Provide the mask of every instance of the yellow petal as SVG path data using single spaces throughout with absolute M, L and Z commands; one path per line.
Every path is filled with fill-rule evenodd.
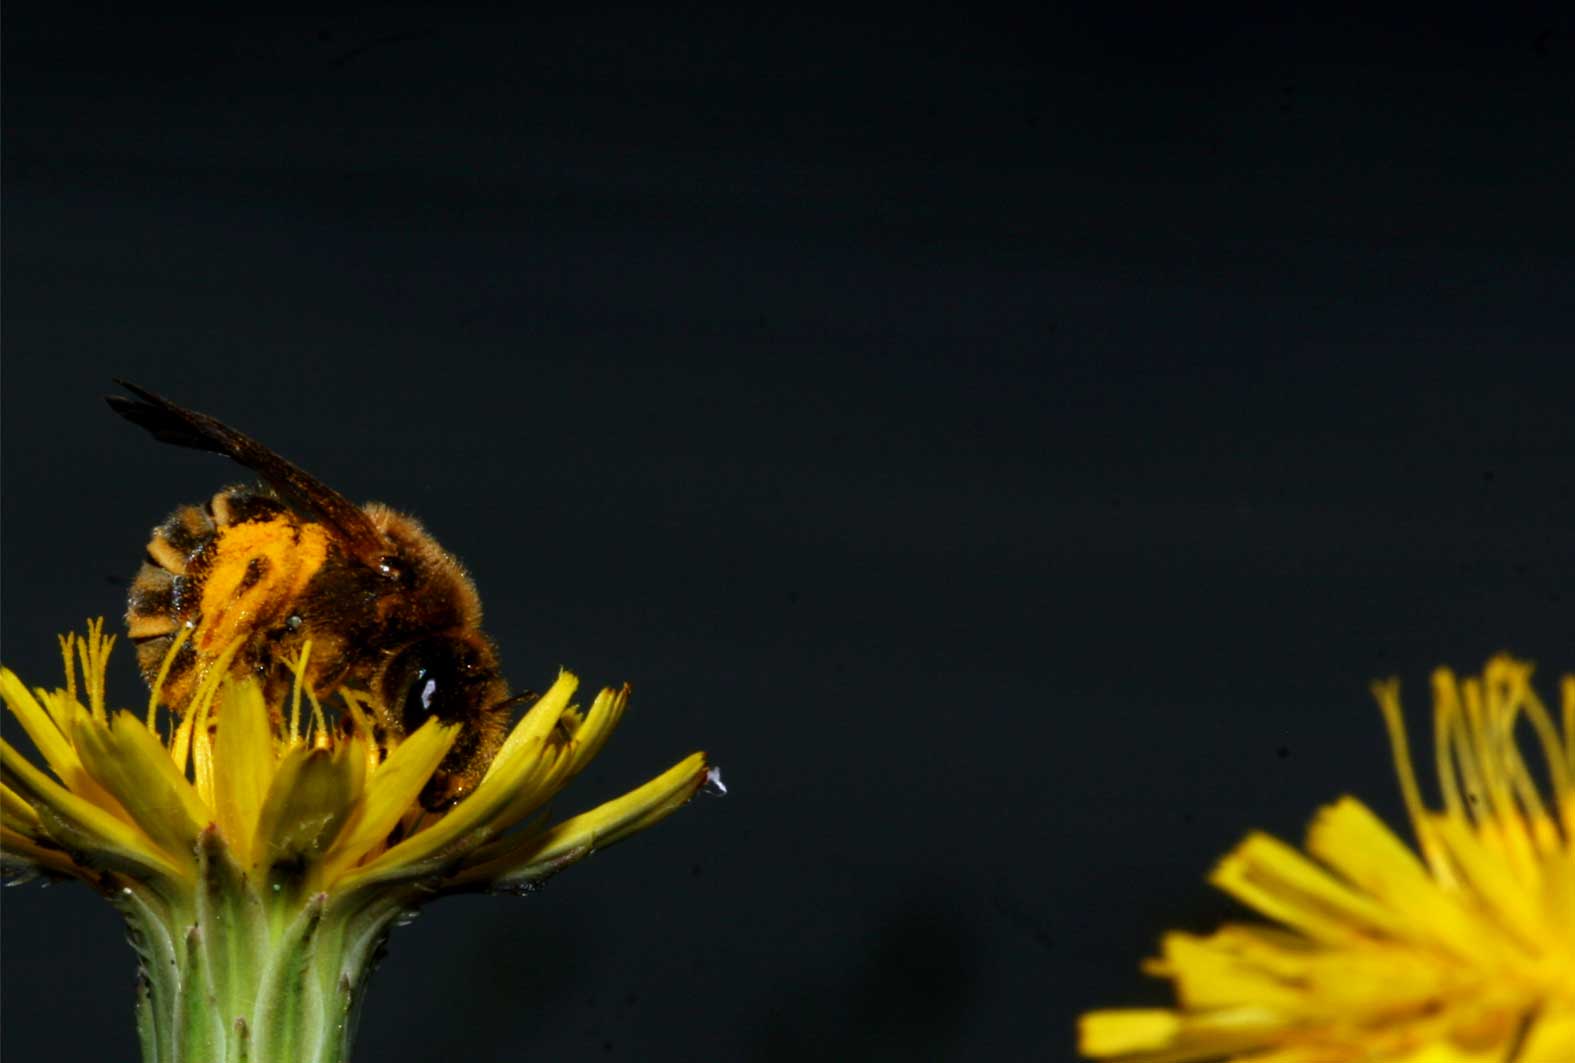
M 570 774 L 576 774 L 587 764 L 597 756 L 620 721 L 629 701 L 631 689 L 626 683 L 620 690 L 603 689 L 597 696 L 585 718 L 573 736 L 573 761 Z
M 300 746 L 292 750 L 281 763 L 261 812 L 256 834 L 254 865 L 264 877 L 272 867 L 310 864 L 327 851 L 348 820 L 356 799 L 361 795 L 366 757 L 361 738 L 332 749 Z
M 704 753 L 695 753 L 635 790 L 538 833 L 531 833 L 490 859 L 465 869 L 452 880 L 457 886 L 477 885 L 483 888 L 510 889 L 534 881 L 551 872 L 659 822 L 689 800 L 707 778 L 708 768 Z
M 1293 1012 L 1299 1007 L 1302 994 L 1294 982 L 1283 978 L 1272 966 L 1255 961 L 1259 957 L 1241 955 L 1238 941 L 1222 931 L 1206 938 L 1179 932 L 1166 933 L 1162 941 L 1165 970 L 1175 983 L 1178 1000 L 1187 1008 L 1204 1009 L 1228 1007 L 1248 1002 L 1280 1013 Z
M 621 719 L 630 695 L 630 688 L 626 683 L 619 691 L 603 688 L 595 699 L 589 712 L 582 719 L 572 707 L 560 714 L 560 721 L 573 721 L 566 747 L 555 755 L 549 751 L 544 755 L 536 770 L 518 784 L 514 797 L 493 817 L 492 826 L 497 833 L 505 832 L 550 800 L 566 782 L 586 766 L 600 751 Z
M 399 820 L 412 806 L 424 786 L 452 745 L 459 731 L 458 726 L 445 726 L 432 717 L 418 730 L 400 743 L 367 781 L 365 793 L 353 811 L 349 822 L 325 857 L 325 879 L 330 882 L 344 869 L 352 865 L 374 846 L 383 841 Z
M 1529 1031 L 1519 1057 L 1519 1063 L 1556 1063 L 1575 1059 L 1575 1006 L 1557 1010 L 1549 1009 L 1547 1014 L 1538 1017 Z
M 213 747 L 213 738 L 209 733 L 200 710 L 188 709 L 188 720 L 195 720 L 191 740 L 192 779 L 200 800 L 205 806 L 212 807 L 216 804 Z
M 0 695 L 57 778 L 74 791 L 82 793 L 91 800 L 103 791 L 86 778 L 79 758 L 56 719 L 10 669 L 0 667 Z M 54 699 L 59 707 L 68 700 L 62 693 Z M 71 701 L 70 708 L 83 711 Z
M 1095 1011 L 1081 1016 L 1079 1024 L 1080 1052 L 1092 1058 L 1126 1057 L 1137 1063 L 1191 1063 L 1204 1060 L 1241 1059 L 1257 1063 L 1273 1057 L 1254 1053 L 1249 1057 L 1235 1054 L 1267 1046 L 1276 1034 L 1285 1031 L 1284 1021 L 1257 1007 L 1228 1007 L 1201 1014 L 1182 1013 L 1161 1009 L 1123 1009 Z
M 1386 928 L 1395 935 L 1412 941 L 1448 945 L 1458 958 L 1469 960 L 1497 947 L 1495 942 L 1484 939 L 1475 921 L 1468 919 L 1455 899 L 1444 892 L 1414 853 L 1371 810 L 1354 798 L 1346 797 L 1320 811 L 1308 833 L 1307 849 L 1384 904 L 1389 916 Z
M 81 854 L 87 864 L 111 869 L 128 870 L 143 877 L 176 879 L 190 876 L 190 868 L 160 850 L 142 831 L 73 793 L 54 781 L 20 755 L 9 743 L 0 739 L 0 778 L 34 808 L 50 837 L 70 851 Z
M 1432 877 L 1413 852 L 1363 803 L 1351 797 L 1345 797 L 1321 810 L 1309 831 L 1307 849 L 1380 900 L 1392 905 L 1409 902 L 1415 890 L 1434 887 Z
M 197 834 L 210 820 L 209 812 L 185 778 L 178 774 L 167 750 L 136 716 L 128 712 L 116 712 L 106 724 L 89 715 L 79 718 L 74 735 L 75 745 L 89 773 L 117 799 L 138 826 L 165 853 L 176 858 L 184 869 L 192 862 Z
M 542 854 L 549 854 L 554 848 L 588 843 L 593 848 L 604 848 L 658 822 L 687 802 L 706 781 L 710 769 L 704 753 L 696 752 L 635 790 L 558 824 L 545 834 Z
M 19 721 L 41 755 L 58 778 L 67 780 L 79 763 L 66 736 L 34 696 L 9 668 L 0 667 L 0 696 Z
M 0 825 L 23 834 L 31 838 L 37 838 L 43 831 L 37 814 L 33 807 L 8 786 L 0 784 Z
M 1509 863 L 1483 843 L 1478 834 L 1458 819 L 1438 816 L 1433 822 L 1438 836 L 1467 880 L 1483 900 L 1483 910 L 1491 915 L 1501 929 L 1514 936 L 1524 949 L 1536 952 L 1545 931 L 1536 893 L 1515 876 Z
M 1181 1021 L 1177 1013 L 1168 1009 L 1122 1009 L 1098 1011 L 1084 1014 L 1079 1018 L 1079 1051 L 1088 1056 L 1103 1057 L 1163 1048 L 1171 1044 L 1180 1031 Z
M 520 757 L 528 750 L 541 746 L 567 707 L 569 699 L 578 685 L 577 677 L 566 671 L 560 671 L 559 676 L 548 690 L 518 722 L 500 748 L 483 780 L 483 785 L 496 774 L 518 771 Z M 472 794 L 460 807 L 474 799 Z
M 1218 864 L 1208 881 L 1262 913 L 1324 942 L 1348 942 L 1365 928 L 1391 930 L 1397 919 L 1380 905 L 1346 886 L 1297 850 L 1272 837 L 1254 831 Z
M 37 813 L 29 803 L 8 786 L 0 783 L 0 850 L 4 850 L 11 864 L 19 862 L 35 870 L 45 870 L 62 874 L 77 874 L 79 870 L 67 854 L 61 851 L 50 838 Z M 7 866 L 6 875 L 17 874 L 16 869 Z
M 515 785 L 514 796 L 491 817 L 490 835 L 501 835 L 553 798 L 602 748 L 624 714 L 624 707 L 628 702 L 628 688 L 626 684 L 620 691 L 603 690 L 591 705 L 591 711 L 583 719 L 572 709 L 565 709 L 560 719 L 574 723 L 568 743 L 554 742 L 552 734 L 534 767 Z
M 544 776 L 532 782 L 536 792 L 522 794 L 515 808 L 513 803 L 496 818 L 501 830 L 506 830 L 551 797 L 569 780 L 597 756 L 620 721 L 628 703 L 631 689 L 626 683 L 618 692 L 606 687 L 598 693 L 589 711 L 573 730 L 564 757 L 552 764 Z
M 253 680 L 225 682 L 218 695 L 217 734 L 214 743 L 213 794 L 218 825 L 238 864 L 245 867 L 252 861 L 251 844 L 258 831 L 259 813 L 268 794 L 274 768 L 274 751 L 268 711 L 260 685 Z
M 1178 969 L 1193 961 L 1183 949 L 1193 944 L 1227 960 L 1231 966 L 1271 980 L 1274 985 L 1297 988 L 1309 978 L 1313 961 L 1328 951 L 1310 948 L 1307 938 L 1278 927 L 1255 923 L 1251 924 L 1226 924 L 1207 936 L 1179 934 L 1175 940 L 1162 938 L 1165 956 L 1156 963 L 1163 965 L 1165 977 L 1183 977 Z M 1224 998 L 1215 1003 L 1229 1003 Z
M 26 878 L 43 871 L 61 875 L 81 875 L 81 871 L 66 853 L 36 839 L 6 827 L 0 827 L 0 871 L 8 878 Z
M 535 761 L 526 775 L 516 784 L 514 793 L 491 818 L 488 825 L 490 837 L 506 832 L 551 799 L 584 763 L 578 755 L 578 739 L 571 739 L 567 747 L 549 745 Z

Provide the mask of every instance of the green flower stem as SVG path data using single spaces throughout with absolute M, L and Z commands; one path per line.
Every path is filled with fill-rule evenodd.
M 240 870 L 213 829 L 203 833 L 197 848 L 197 877 L 193 889 L 177 891 L 146 884 L 125 885 L 112 897 L 127 921 L 130 939 L 139 959 L 137 1022 L 144 1063 L 344 1063 L 349 1059 L 362 993 L 391 928 L 411 899 L 400 889 L 355 899 L 305 891 L 273 874 L 260 892 Z

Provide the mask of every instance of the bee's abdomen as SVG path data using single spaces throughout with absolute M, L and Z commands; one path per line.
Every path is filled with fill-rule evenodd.
M 146 548 L 148 567 L 155 567 L 173 575 L 184 575 L 190 562 L 212 538 L 217 527 L 204 510 L 194 506 L 181 506 L 163 523 L 155 528 Z
M 127 609 L 128 634 L 136 645 L 140 669 L 150 682 L 156 677 L 176 633 L 188 624 L 197 630 L 172 663 L 164 685 L 172 703 L 183 699 L 194 677 L 194 668 L 202 657 L 201 644 L 212 641 L 205 638 L 204 593 L 212 567 L 220 560 L 233 564 L 236 549 L 224 550 L 225 530 L 242 523 L 257 522 L 279 524 L 283 533 L 294 535 L 298 526 L 280 502 L 244 487 L 230 487 L 218 493 L 203 507 L 182 506 L 154 530 L 146 548 L 146 560 L 132 582 Z M 266 573 L 266 559 L 247 567 L 233 593 L 237 595 L 252 591 L 257 579 L 247 582 L 245 575 L 254 569 Z
M 133 582 L 129 596 L 127 613 L 128 633 L 132 640 L 141 643 L 146 639 L 170 635 L 184 620 L 182 586 L 191 565 L 213 539 L 217 528 L 204 510 L 195 506 L 183 506 L 175 511 L 166 521 L 155 528 L 146 548 L 146 559 Z

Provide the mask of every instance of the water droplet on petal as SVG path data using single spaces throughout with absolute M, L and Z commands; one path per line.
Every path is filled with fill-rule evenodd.
M 701 792 L 709 796 L 720 796 L 728 794 L 728 789 L 722 779 L 720 767 L 713 766 L 707 771 L 705 780 L 701 788 Z

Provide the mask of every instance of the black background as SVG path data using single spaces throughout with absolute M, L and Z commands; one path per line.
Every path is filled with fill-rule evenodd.
M 619 735 L 562 806 L 589 807 L 700 747 L 713 752 L 733 790 L 566 874 L 535 897 L 446 900 L 398 933 L 373 986 L 358 1046 L 365 1059 L 713 1059 L 1067 1057 L 1079 1009 L 1166 998 L 1135 969 L 1165 926 L 1206 927 L 1234 910 L 1200 881 L 1212 860 L 1253 825 L 1296 837 L 1316 807 L 1347 790 L 1399 812 L 1369 677 L 1401 674 L 1420 730 L 1427 670 L 1506 649 L 1567 669 L 1572 499 L 1572 22 L 1566 17 L 1498 13 L 1427 24 L 1108 9 L 1099 16 L 932 8 L 897 19 L 663 10 L 548 16 L 489 9 L 260 17 L 125 16 L 9 4 L 5 28 L 3 655 L 30 683 L 58 683 L 54 635 L 119 604 L 153 522 L 239 476 L 216 458 L 158 447 L 102 407 L 110 376 L 126 376 L 248 430 L 348 493 L 413 511 L 473 569 L 514 682 L 538 686 L 567 664 L 593 684 L 634 681 L 636 700 Z M 32 1060 L 56 1037 L 69 1058 L 131 1059 L 132 960 L 108 907 L 71 885 L 4 894 L 3 1053 Z M 142 698 L 124 650 L 113 674 L 117 701 Z

